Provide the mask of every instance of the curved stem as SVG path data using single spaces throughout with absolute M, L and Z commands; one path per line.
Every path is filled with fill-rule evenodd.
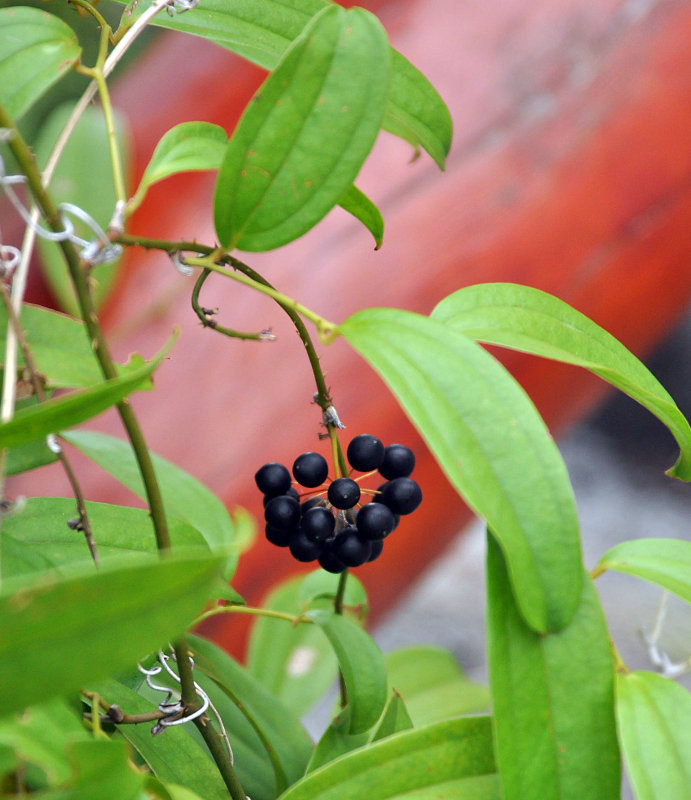
M 207 619 L 220 614 L 234 613 L 245 614 L 256 616 L 260 616 L 287 621 L 294 625 L 301 623 L 313 624 L 310 618 L 300 615 L 294 615 L 283 612 L 257 607 L 234 605 L 215 607 L 201 615 L 194 622 L 192 627 L 195 627 L 202 622 Z

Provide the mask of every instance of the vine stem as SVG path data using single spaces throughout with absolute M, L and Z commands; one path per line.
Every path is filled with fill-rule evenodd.
M 294 625 L 301 623 L 313 624 L 311 619 L 302 615 L 294 615 L 283 612 L 257 607 L 234 605 L 216 607 L 205 612 L 196 619 L 192 626 L 195 627 L 208 618 L 221 614 L 234 613 L 265 617 L 287 621 Z

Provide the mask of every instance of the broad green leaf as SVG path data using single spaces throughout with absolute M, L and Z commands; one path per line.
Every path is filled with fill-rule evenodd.
M 490 705 L 490 694 L 488 688 L 466 678 L 452 653 L 440 647 L 425 645 L 398 649 L 385 655 L 389 685 L 403 697 L 407 712 L 416 726 L 422 725 L 463 714 L 475 713 L 487 710 Z
M 393 735 L 343 756 L 312 772 L 281 795 L 280 800 L 342 800 L 346 798 L 366 798 L 370 800 L 393 800 L 397 798 L 444 798 L 458 800 L 500 800 L 501 796 L 493 759 L 491 722 L 489 717 L 467 717 L 442 722 Z M 445 786 L 453 783 L 453 793 L 446 792 Z
M 317 610 L 307 612 L 307 616 L 313 620 L 325 633 L 335 652 L 346 688 L 349 722 L 348 733 L 355 734 L 366 731 L 376 723 L 384 708 L 387 696 L 386 670 L 382 653 L 371 637 L 352 621 L 331 611 Z
M 0 424 L 0 447 L 11 447 L 38 439 L 76 425 L 99 414 L 106 409 L 114 405 L 144 384 L 163 359 L 175 339 L 171 339 L 160 354 L 150 361 L 135 369 L 126 371 L 124 375 L 108 380 L 87 388 L 81 389 L 20 411 L 8 422 Z
M 335 599 L 341 579 L 341 575 L 327 572 L 321 569 L 317 569 L 306 576 L 299 585 L 297 593 L 297 601 L 301 611 L 306 611 L 314 600 L 321 599 Z M 343 605 L 354 612 L 361 618 L 366 617 L 368 609 L 368 600 L 365 588 L 359 579 L 349 572 L 346 582 L 345 591 L 343 597 Z
M 460 290 L 442 300 L 430 315 L 478 341 L 510 348 L 584 367 L 627 394 L 657 416 L 674 434 L 682 454 L 667 474 L 687 481 L 691 480 L 691 427 L 669 394 L 646 367 L 615 338 L 585 316 L 554 296 L 530 287 L 507 283 L 477 284 Z
M 463 334 L 450 329 L 444 323 L 405 311 L 373 308 L 355 313 L 338 328 L 341 334 L 379 372 L 429 446 L 450 481 L 475 512 L 486 520 L 496 535 L 509 562 L 509 573 L 524 619 L 537 631 L 559 630 L 569 623 L 577 605 L 582 583 L 579 533 L 575 504 L 566 468 L 541 418 L 522 388 L 490 354 Z
M 113 214 L 117 198 L 114 189 L 105 122 L 102 111 L 90 106 L 84 112 L 71 135 L 56 167 L 51 184 L 51 191 L 59 202 L 69 202 L 87 211 L 102 229 L 106 230 Z M 41 267 L 51 291 L 61 308 L 71 314 L 79 317 L 79 304 L 59 244 L 39 237 L 38 244 L 41 256 Z M 53 147 L 73 110 L 73 103 L 65 103 L 52 112 L 39 132 L 35 147 L 38 164 L 45 164 Z M 117 275 L 120 261 L 116 261 L 95 265 L 90 273 L 93 297 L 97 307 L 101 305 L 112 287 Z M 116 112 L 114 116 L 115 133 L 126 179 L 130 171 L 131 157 L 127 127 L 123 118 Z M 77 235 L 88 242 L 97 237 L 84 222 L 69 214 Z
M 5 578 L 35 570 L 34 557 L 37 552 L 46 567 L 58 568 L 91 559 L 83 533 L 68 528 L 68 520 L 76 516 L 75 499 L 37 497 L 28 499 L 23 509 L 4 517 L 0 545 L 2 573 Z M 120 556 L 156 553 L 156 543 L 148 510 L 91 502 L 87 502 L 86 507 L 101 561 Z M 169 532 L 173 548 L 195 547 L 204 548 L 206 543 L 203 537 L 188 524 L 172 519 Z
M 530 629 L 521 618 L 508 579 L 506 564 L 499 547 L 490 535 L 488 543 L 488 657 L 494 716 L 496 754 L 505 800 L 619 800 L 620 766 L 614 718 L 614 668 L 607 629 L 592 580 L 582 571 L 582 593 L 579 606 L 569 626 L 557 633 L 541 635 Z
M 369 737 L 367 732 L 353 734 L 349 733 L 350 721 L 350 710 L 346 708 L 333 719 L 315 746 L 314 751 L 304 774 L 312 772 L 316 769 L 351 751 L 367 744 Z
M 379 721 L 371 736 L 370 741 L 377 741 L 399 732 L 413 728 L 413 722 L 404 702 L 400 694 L 394 689 L 391 694 Z
M 74 31 L 62 20 L 44 11 L 33 8 L 16 6 L 0 10 L 0 101 L 11 118 L 18 118 L 78 61 L 81 51 Z
M 272 763 L 276 780 L 277 792 L 281 791 L 301 777 L 312 752 L 312 743 L 298 718 L 245 669 L 214 644 L 198 637 L 189 637 L 189 642 L 198 668 L 218 685 L 221 690 L 233 701 L 247 718 L 261 740 Z
M 596 568 L 598 574 L 606 570 L 612 570 L 633 575 L 656 584 L 678 595 L 687 602 L 691 603 L 691 542 L 682 540 L 662 538 L 651 538 L 627 541 L 613 547 L 602 556 Z
M 58 456 L 48 448 L 45 438 L 31 442 L 27 442 L 7 450 L 6 475 L 13 475 L 55 462 Z M 26 408 L 36 406 L 38 402 L 34 394 L 17 400 L 14 413 Z M 46 396 L 51 395 L 50 391 Z
M 140 204 L 150 186 L 176 173 L 192 171 L 215 170 L 219 169 L 223 160 L 228 140 L 225 130 L 219 126 L 208 122 L 185 122 L 177 125 L 165 133 L 158 143 L 141 179 L 139 186 L 134 196 L 127 204 L 127 212 L 132 213 Z
M 76 690 L 87 681 L 110 675 L 129 666 L 182 631 L 200 610 L 209 595 L 209 586 L 219 572 L 219 557 L 190 556 L 185 558 L 171 557 L 161 562 L 101 568 L 97 573 L 87 566 L 85 574 L 74 573 L 67 577 L 47 574 L 5 581 L 0 596 L 0 684 L 4 688 L 0 700 L 0 716 Z
M 283 620 L 260 617 L 253 624 L 248 645 L 247 664 L 249 672 L 297 716 L 302 716 L 320 699 L 337 678 L 337 662 L 332 649 L 319 626 L 308 624 L 294 626 Z M 262 601 L 262 607 L 297 615 L 301 613 L 297 595 L 303 578 L 299 576 L 281 583 Z
M 669 679 L 653 673 L 640 671 L 617 674 L 617 721 L 620 740 L 626 766 L 637 800 L 688 800 L 691 792 L 691 694 L 682 686 Z
M 185 725 L 168 727 L 164 734 L 154 738 L 150 732 L 153 723 L 136 725 L 123 725 L 118 727 L 119 732 L 139 754 L 156 776 L 163 781 L 178 784 L 190 790 L 203 791 L 204 800 L 225 800 L 228 795 L 220 774 L 208 755 L 195 739 L 190 736 Z M 99 682 L 96 689 L 109 705 L 117 704 L 130 715 L 151 712 L 156 706 L 133 690 L 117 680 L 110 679 Z
M 167 515 L 184 521 L 200 532 L 213 550 L 226 551 L 234 546 L 232 521 L 223 503 L 206 487 L 180 468 L 158 456 L 151 454 Z M 64 434 L 63 438 L 90 458 L 141 498 L 145 498 L 146 494 L 136 460 L 128 443 L 104 434 L 81 430 Z M 228 580 L 233 573 L 237 558 L 235 554 L 228 558 L 223 576 Z
M 344 196 L 374 144 L 382 119 L 390 77 L 390 55 L 385 31 L 374 15 L 361 9 L 345 10 L 333 4 L 317 15 L 300 36 L 293 43 L 247 107 L 232 136 L 219 173 L 214 202 L 214 219 L 218 239 L 225 248 L 258 251 L 270 250 L 298 238 L 322 219 Z
M 340 199 L 339 204 L 342 208 L 359 220 L 373 235 L 375 242 L 375 250 L 379 249 L 383 243 L 384 227 L 384 221 L 380 211 L 374 203 L 355 186 L 351 185 L 344 196 Z
M 152 24 L 170 27 L 209 39 L 268 70 L 273 70 L 293 40 L 298 37 L 313 16 L 330 4 L 327 0 L 242 0 L 230 4 L 223 0 L 205 0 L 203 7 L 172 18 L 159 14 Z M 396 51 L 392 50 L 392 75 L 382 127 L 386 130 L 427 151 L 442 169 L 451 144 L 452 123 L 449 111 L 438 93 L 425 77 Z M 134 13 L 141 13 L 151 2 L 141 2 Z

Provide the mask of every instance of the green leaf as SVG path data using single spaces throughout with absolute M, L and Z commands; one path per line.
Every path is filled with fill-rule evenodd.
M 667 472 L 672 476 L 687 481 L 691 480 L 691 427 L 668 393 L 647 368 L 615 338 L 585 316 L 554 296 L 530 287 L 506 283 L 474 285 L 460 290 L 441 301 L 432 313 L 433 317 L 476 340 L 542 356 L 586 368 L 633 398 L 659 418 L 673 433 L 681 450 L 679 461 Z
M 87 681 L 110 675 L 129 666 L 179 633 L 191 622 L 209 596 L 209 586 L 219 572 L 219 557 L 188 556 L 183 558 L 171 557 L 159 563 L 128 564 L 116 568 L 105 566 L 96 572 L 89 566 L 84 574 L 76 573 L 66 577 L 53 574 L 5 581 L 0 599 L 0 684 L 4 688 L 0 700 L 0 716 L 76 690 Z
M 581 561 L 577 514 L 566 468 L 544 424 L 527 395 L 503 367 L 479 345 L 440 322 L 405 311 L 373 308 L 361 311 L 348 318 L 339 328 L 341 335 L 379 372 L 427 443 L 450 481 L 477 514 L 486 520 L 498 538 L 509 563 L 509 574 L 524 618 L 532 628 L 541 632 L 561 629 L 572 619 L 581 590 Z
M 361 222 L 372 234 L 375 240 L 375 250 L 379 249 L 383 243 L 384 227 L 384 221 L 380 211 L 374 203 L 355 186 L 351 185 L 339 202 L 341 207 Z
M 691 695 L 685 688 L 671 680 L 653 673 L 640 671 L 617 674 L 617 718 L 619 734 L 626 766 L 637 800 L 688 800 L 691 784 Z
M 78 61 L 81 51 L 74 31 L 62 20 L 37 8 L 16 7 L 0 9 L 0 102 L 11 117 L 18 118 Z
M 13 447 L 48 435 L 76 425 L 99 414 L 133 392 L 147 380 L 165 356 L 175 340 L 171 339 L 158 356 L 136 369 L 127 371 L 123 376 L 115 378 L 85 389 L 81 389 L 20 411 L 8 422 L 0 424 L 0 447 Z
M 223 503 L 207 488 L 183 470 L 155 454 L 151 455 L 167 515 L 186 522 L 200 532 L 212 550 L 226 551 L 233 546 L 233 528 L 232 521 Z M 145 499 L 146 495 L 136 460 L 129 444 L 104 434 L 81 430 L 64 434 L 63 438 L 94 461 L 138 496 Z M 227 560 L 223 575 L 227 580 L 232 576 L 238 557 L 232 553 Z
M 102 111 L 94 107 L 88 107 L 78 122 L 65 147 L 55 170 L 51 185 L 52 190 L 59 201 L 72 203 L 87 211 L 103 230 L 107 229 L 117 200 L 112 178 L 107 177 L 112 173 L 105 122 Z M 41 266 L 51 291 L 62 309 L 75 316 L 79 316 L 79 304 L 59 244 L 39 237 L 38 244 L 41 255 Z M 53 147 L 73 110 L 73 102 L 61 105 L 52 112 L 39 132 L 35 147 L 38 164 L 45 164 Z M 93 297 L 97 308 L 101 305 L 112 287 L 118 273 L 119 259 L 111 262 L 96 265 L 90 272 Z M 125 176 L 130 172 L 131 155 L 125 120 L 117 112 L 114 117 L 115 131 Z M 77 235 L 89 242 L 95 238 L 94 232 L 79 219 L 69 215 Z
M 386 670 L 382 653 L 371 637 L 352 621 L 345 617 L 326 610 L 307 611 L 307 616 L 313 620 L 325 633 L 335 652 L 346 688 L 349 713 L 349 722 L 348 733 L 353 734 L 364 732 L 374 725 L 383 711 L 387 697 Z
M 612 548 L 603 555 L 598 564 L 597 569 L 598 574 L 605 570 L 612 570 L 633 575 L 658 585 L 678 595 L 687 602 L 691 603 L 691 542 L 676 539 L 658 538 L 646 538 L 624 542 Z
M 300 583 L 297 592 L 297 602 L 301 611 L 305 612 L 316 599 L 335 599 L 342 575 L 326 572 L 320 568 L 307 575 Z M 368 600 L 365 588 L 359 579 L 349 572 L 342 601 L 343 606 L 356 612 L 358 616 L 362 618 L 366 617 L 368 610 Z
M 204 749 L 188 733 L 185 726 L 172 726 L 167 728 L 164 735 L 153 738 L 150 731 L 153 723 L 145 725 L 121 725 L 117 730 L 140 755 L 156 776 L 161 780 L 183 786 L 190 790 L 203 791 L 205 800 L 225 800 L 228 795 L 220 774 Z M 118 705 L 129 714 L 138 714 L 152 711 L 155 707 L 152 703 L 117 680 L 112 679 L 99 682 L 95 690 L 110 704 Z
M 260 617 L 254 622 L 249 639 L 247 659 L 248 670 L 273 694 L 278 698 L 297 716 L 304 715 L 329 688 L 337 677 L 337 662 L 332 649 L 322 630 L 317 625 L 305 624 L 294 626 L 282 620 Z M 289 579 L 278 586 L 263 600 L 262 607 L 297 615 L 301 613 L 297 596 L 303 577 Z
M 317 15 L 292 45 L 247 107 L 230 140 L 219 175 L 214 202 L 215 229 L 220 242 L 225 248 L 261 251 L 272 249 L 298 238 L 322 219 L 344 196 L 374 144 L 381 123 L 390 77 L 390 60 L 386 33 L 374 15 L 361 9 L 345 10 L 332 4 Z
M 132 213 L 141 203 L 149 187 L 155 183 L 177 173 L 192 171 L 215 170 L 219 169 L 223 160 L 228 140 L 225 130 L 217 125 L 206 122 L 185 122 L 177 125 L 165 133 L 158 143 L 141 179 L 138 189 L 127 205 L 127 212 Z
M 370 741 L 377 741 L 399 732 L 411 729 L 413 728 L 413 722 L 401 695 L 394 689 L 391 694 L 380 719 L 372 734 Z
M 45 438 L 37 441 L 25 443 L 7 450 L 6 475 L 13 475 L 55 462 L 58 456 L 48 448 Z M 25 408 L 36 406 L 38 401 L 34 395 L 17 400 L 15 407 L 15 413 Z
M 152 23 L 176 29 L 206 38 L 268 70 L 274 69 L 294 39 L 298 37 L 313 16 L 330 4 L 327 0 L 244 0 L 230 4 L 223 0 L 205 0 L 203 8 L 171 18 L 159 14 Z M 438 93 L 425 77 L 402 56 L 392 49 L 392 74 L 382 128 L 427 151 L 442 169 L 451 144 L 452 124 L 450 113 Z M 150 2 L 142 2 L 136 7 L 135 16 L 149 6 Z
M 390 736 L 367 747 L 358 749 L 312 772 L 281 795 L 280 800 L 337 800 L 341 798 L 366 798 L 370 800 L 393 800 L 397 798 L 440 798 L 448 800 L 500 800 L 501 796 L 492 753 L 492 731 L 490 717 L 469 717 L 451 720 Z
M 367 744 L 369 737 L 367 732 L 352 734 L 348 733 L 350 726 L 350 710 L 346 707 L 329 725 L 315 746 L 314 751 L 304 774 L 312 772 L 316 769 L 351 751 Z
M 490 694 L 488 688 L 472 681 L 464 675 L 453 654 L 443 648 L 423 645 L 398 649 L 385 655 L 389 685 L 403 697 L 408 714 L 416 726 L 422 725 L 456 716 L 488 710 L 490 703 Z
M 614 717 L 614 669 L 608 633 L 592 580 L 582 571 L 582 593 L 579 607 L 570 625 L 562 631 L 543 636 L 528 628 L 519 614 L 508 579 L 506 564 L 498 546 L 490 535 L 488 543 L 488 630 L 489 670 L 494 712 L 496 756 L 506 800 L 619 800 L 620 768 Z
M 34 556 L 38 553 L 45 567 L 59 568 L 91 559 L 84 534 L 70 529 L 67 522 L 76 516 L 74 499 L 37 497 L 28 499 L 25 506 L 15 513 L 5 516 L 0 546 L 2 574 L 7 577 L 35 571 Z M 128 555 L 156 554 L 156 545 L 149 510 L 91 502 L 87 502 L 86 507 L 101 561 Z M 170 537 L 173 548 L 205 547 L 206 542 L 196 530 L 187 524 L 173 519 L 169 528 Z

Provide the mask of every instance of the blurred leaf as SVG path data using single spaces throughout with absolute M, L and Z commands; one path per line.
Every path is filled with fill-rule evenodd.
M 339 204 L 342 208 L 359 220 L 373 235 L 375 242 L 375 250 L 379 249 L 383 243 L 384 227 L 384 221 L 380 211 L 374 203 L 355 186 L 351 185 L 344 196 L 340 199 Z
M 408 713 L 416 726 L 426 724 L 455 716 L 487 710 L 490 705 L 490 693 L 488 688 L 468 679 L 451 653 L 439 647 L 425 645 L 402 648 L 386 654 L 385 659 L 390 687 L 402 695 Z
M 27 442 L 7 450 L 6 475 L 13 475 L 55 462 L 58 456 L 48 448 L 45 438 L 31 442 Z M 27 408 L 36 406 L 38 402 L 35 395 L 19 399 L 15 404 L 15 413 Z
M 382 739 L 399 732 L 413 728 L 413 723 L 402 697 L 396 690 L 393 690 L 377 725 L 371 736 L 370 741 L 376 741 Z
M 691 603 L 691 542 L 676 539 L 658 538 L 650 538 L 627 541 L 613 547 L 603 555 L 598 564 L 597 571 L 612 570 L 629 574 L 644 579 L 675 593 L 687 602 Z
M 390 62 L 387 36 L 377 18 L 362 9 L 345 10 L 333 4 L 319 13 L 293 43 L 246 108 L 232 136 L 219 173 L 214 202 L 214 221 L 219 242 L 226 248 L 254 251 L 270 250 L 298 238 L 322 219 L 344 196 L 374 144 L 381 123 L 390 77 Z
M 350 710 L 346 708 L 335 717 L 315 746 L 314 751 L 305 772 L 307 774 L 337 758 L 351 751 L 367 744 L 369 737 L 367 732 L 349 734 L 350 722 Z
M 477 284 L 460 290 L 442 300 L 430 315 L 478 341 L 510 348 L 584 367 L 627 394 L 657 416 L 673 433 L 681 450 L 679 460 L 667 473 L 683 480 L 691 480 L 691 427 L 668 393 L 647 368 L 615 338 L 578 311 L 556 297 L 531 287 L 505 283 Z
M 297 595 L 297 602 L 301 612 L 305 612 L 314 601 L 320 599 L 335 599 L 342 575 L 330 573 L 318 568 L 306 576 L 298 586 Z M 365 588 L 359 579 L 349 572 L 346 581 L 345 590 L 342 603 L 344 607 L 351 609 L 361 618 L 366 617 L 368 609 L 368 600 Z
M 0 598 L 0 684 L 4 688 L 0 700 L 0 716 L 78 689 L 85 681 L 113 674 L 165 643 L 189 624 L 208 597 L 208 589 L 219 569 L 219 557 L 171 557 L 159 563 L 129 564 L 115 568 L 106 566 L 96 572 L 89 566 L 84 574 L 74 573 L 67 577 L 51 574 L 6 580 Z
M 179 467 L 152 453 L 151 455 L 167 515 L 184 521 L 200 532 L 212 550 L 224 552 L 234 547 L 234 537 L 232 521 L 223 503 L 206 487 Z M 138 496 L 145 499 L 146 495 L 136 459 L 128 443 L 105 434 L 80 430 L 64 434 L 63 438 L 86 455 Z M 237 555 L 233 553 L 227 559 L 223 574 L 227 580 L 231 577 L 237 562 Z
M 497 537 L 509 562 L 509 575 L 524 619 L 536 631 L 560 630 L 569 623 L 577 606 L 582 584 L 578 520 L 568 474 L 556 446 L 529 398 L 510 374 L 483 348 L 439 321 L 405 311 L 370 308 L 350 316 L 339 328 L 340 333 L 381 375 L 431 449 L 451 483 L 479 516 L 485 518 Z
M 496 754 L 505 800 L 617 800 L 620 796 L 620 766 L 614 719 L 614 669 L 608 633 L 596 592 L 589 577 L 583 571 L 581 602 L 570 625 L 558 633 L 542 636 L 528 628 L 518 612 L 500 548 L 490 535 L 488 543 L 488 642 L 490 682 L 494 712 Z
M 653 673 L 640 671 L 617 674 L 617 716 L 619 735 L 627 769 L 637 800 L 688 800 L 691 788 L 691 694 L 683 687 L 671 680 Z
M 51 86 L 61 78 L 79 59 L 81 52 L 76 35 L 68 25 L 58 18 L 42 10 L 25 7 L 15 6 L 8 8 L 0 9 L 0 40 L 2 44 L 0 51 L 0 102 L 10 117 L 17 119 Z

